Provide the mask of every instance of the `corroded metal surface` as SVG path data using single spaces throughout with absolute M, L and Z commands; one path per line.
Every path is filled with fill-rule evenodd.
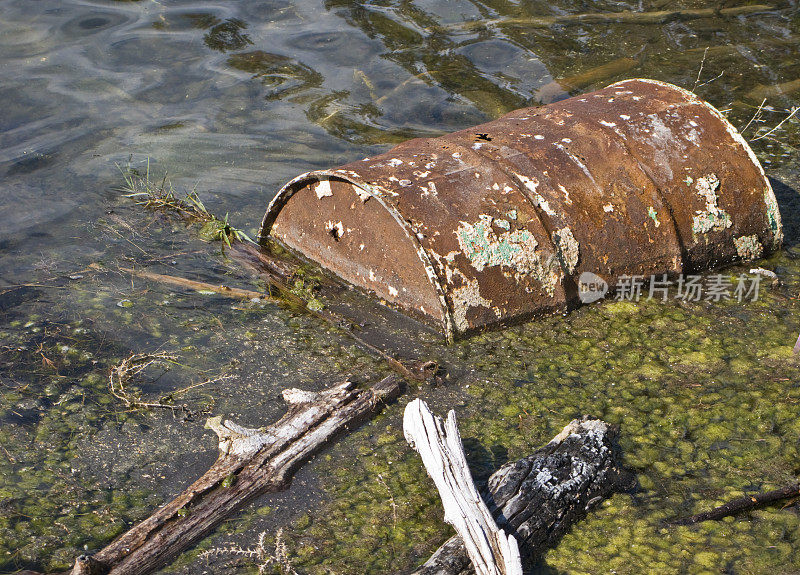
M 566 309 L 578 305 L 578 277 L 589 271 L 613 286 L 621 276 L 688 272 L 759 257 L 781 245 L 781 225 L 775 197 L 760 165 L 745 141 L 717 110 L 688 91 L 657 81 L 637 79 L 620 82 L 598 91 L 542 107 L 517 110 L 491 122 L 437 138 L 410 140 L 383 154 L 334 169 L 305 173 L 287 184 L 271 203 L 261 227 L 261 239 L 272 236 L 351 282 L 412 313 L 439 323 L 448 337 L 498 323 Z

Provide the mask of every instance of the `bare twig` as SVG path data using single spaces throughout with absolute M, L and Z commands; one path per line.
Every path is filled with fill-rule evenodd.
M 766 96 L 762 101 L 757 108 L 755 113 L 744 127 L 740 130 L 740 134 L 744 134 L 747 129 L 761 114 L 764 105 L 766 101 Z
M 716 76 L 707 81 L 702 83 L 697 86 L 696 87 L 696 88 L 700 88 L 711 83 L 715 81 L 724 75 L 724 71 L 722 71 Z
M 789 115 L 785 118 L 778 124 L 766 133 L 754 137 L 751 141 L 756 141 L 769 136 L 777 130 L 786 122 L 796 115 L 800 108 L 800 107 L 793 107 Z
M 800 484 L 797 483 L 778 489 L 763 493 L 741 497 L 733 500 L 712 510 L 672 521 L 671 525 L 690 525 L 709 520 L 718 520 L 744 511 L 748 511 L 768 504 L 783 500 L 800 496 Z
M 197 415 L 185 405 L 175 405 L 159 401 L 153 402 L 143 401 L 130 391 L 127 387 L 132 380 L 153 364 L 167 362 L 172 363 L 176 362 L 176 357 L 163 352 L 147 353 L 133 354 L 111 369 L 109 376 L 109 390 L 113 396 L 123 402 L 126 407 L 132 409 L 165 409 L 171 411 L 174 415 L 181 413 L 190 418 Z M 225 379 L 227 375 L 193 384 L 170 395 L 182 393 L 199 386 Z
M 397 522 L 397 506 L 390 488 L 384 479 L 380 472 L 377 476 L 377 481 L 383 485 L 386 490 L 389 497 L 389 504 L 392 510 L 393 520 L 393 527 L 396 528 Z
M 704 51 L 697 76 L 693 87 L 691 91 L 694 93 L 698 87 L 699 82 L 701 77 L 709 47 L 706 47 Z

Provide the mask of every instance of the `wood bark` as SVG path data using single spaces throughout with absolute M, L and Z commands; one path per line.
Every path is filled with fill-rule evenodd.
M 406 406 L 403 427 L 406 440 L 420 455 L 441 496 L 445 522 L 452 524 L 460 536 L 477 575 L 522 575 L 522 568 L 518 545 L 513 535 L 508 535 L 497 526 L 488 508 L 478 492 L 468 467 L 454 411 L 449 411 L 446 422 L 432 413 L 424 401 L 416 399 Z
M 505 464 L 492 475 L 482 492 L 483 498 L 499 526 L 515 537 L 519 547 L 524 566 L 532 566 L 546 550 L 555 546 L 572 525 L 581 519 L 594 507 L 613 493 L 632 488 L 635 484 L 635 477 L 622 467 L 619 450 L 616 444 L 617 429 L 599 420 L 584 417 L 569 424 L 549 443 L 528 457 Z M 459 575 L 473 572 L 461 535 L 456 535 L 439 548 L 424 565 L 412 575 Z
M 288 412 L 276 423 L 262 430 L 246 428 L 218 417 L 209 419 L 206 425 L 219 436 L 219 457 L 208 471 L 177 497 L 94 555 L 83 555 L 77 559 L 71 575 L 144 575 L 168 563 L 184 550 L 208 533 L 233 512 L 258 495 L 285 488 L 295 470 L 323 445 L 340 432 L 356 424 L 402 393 L 402 381 L 393 374 L 366 390 L 357 389 L 351 382 L 345 382 L 325 391 L 314 393 L 293 389 L 284 391 L 283 396 L 289 405 Z

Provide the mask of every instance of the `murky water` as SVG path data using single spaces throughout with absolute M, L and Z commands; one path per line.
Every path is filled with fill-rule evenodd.
M 185 423 L 166 412 L 130 412 L 108 393 L 108 368 L 133 352 L 172 351 L 179 361 L 164 372 L 153 369 L 139 387 L 145 398 L 155 398 L 222 374 L 230 377 L 176 395 L 190 407 L 256 427 L 280 416 L 283 387 L 320 388 L 354 373 L 368 381 L 386 368 L 314 318 L 272 305 L 242 304 L 136 279 L 118 269 L 132 266 L 257 290 L 257 279 L 198 238 L 196 229 L 134 206 L 113 189 L 121 182 L 117 163 L 168 174 L 177 188 L 196 189 L 209 208 L 254 235 L 267 203 L 282 183 L 305 170 L 347 163 L 410 137 L 443 133 L 493 118 L 516 107 L 550 101 L 631 76 L 651 77 L 695 89 L 743 128 L 767 99 L 745 134 L 750 139 L 779 123 L 800 100 L 800 10 L 794 0 L 730 15 L 731 2 L 487 2 L 452 0 L 382 1 L 119 2 L 2 0 L 0 4 L 0 175 L 0 539 L 0 571 L 67 568 L 76 554 L 101 547 L 198 476 L 215 458 L 215 442 L 199 417 Z M 225 555 L 199 558 L 200 552 L 234 542 L 245 547 L 282 527 L 296 569 L 310 573 L 381 573 L 406 570 L 427 557 L 449 534 L 424 472 L 402 439 L 399 416 L 407 399 L 422 394 L 440 411 L 457 408 L 476 474 L 484 477 L 506 459 L 520 457 L 545 442 L 571 418 L 589 412 L 619 425 L 627 464 L 639 473 L 639 491 L 614 497 L 545 556 L 540 572 L 787 573 L 800 571 L 800 519 L 795 502 L 691 528 L 665 528 L 664 519 L 706 509 L 738 494 L 781 486 L 800 475 L 800 380 L 791 350 L 799 330 L 800 252 L 800 126 L 796 118 L 753 145 L 776 187 L 787 236 L 785 250 L 760 264 L 779 273 L 782 286 L 765 285 L 758 303 L 607 303 L 444 347 L 435 335 L 384 313 L 373 316 L 404 356 L 438 359 L 451 374 L 445 386 L 413 390 L 381 416 L 304 467 L 287 493 L 263 498 L 210 536 L 166 571 L 188 573 L 253 571 L 256 564 Z M 583 23 L 554 18 L 589 12 L 704 10 L 636 21 Z

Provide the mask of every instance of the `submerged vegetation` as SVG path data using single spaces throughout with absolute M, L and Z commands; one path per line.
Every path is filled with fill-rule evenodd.
M 150 209 L 176 214 L 189 222 L 203 224 L 200 233 L 201 237 L 209 241 L 219 241 L 230 249 L 232 241 L 255 243 L 243 230 L 233 227 L 228 221 L 228 213 L 222 219 L 209 212 L 194 189 L 180 196 L 173 187 L 166 171 L 160 182 L 151 179 L 150 161 L 148 157 L 144 173 L 131 166 L 130 160 L 125 168 L 118 166 L 124 181 L 120 189 L 128 198 L 134 199 L 136 203 Z

